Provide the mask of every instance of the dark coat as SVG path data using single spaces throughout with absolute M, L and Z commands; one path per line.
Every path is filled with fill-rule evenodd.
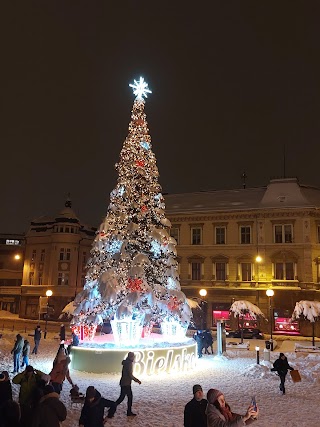
M 36 328 L 34 332 L 34 341 L 40 341 L 41 339 L 41 330 L 40 328 Z
M 42 397 L 35 411 L 32 424 L 32 427 L 60 427 L 60 423 L 66 419 L 67 415 L 67 410 L 64 404 L 59 400 L 59 396 L 56 392 L 52 392 Z
M 198 401 L 194 398 L 186 404 L 184 411 L 184 427 L 207 427 L 207 417 L 205 412 L 207 405 L 207 400 L 205 399 Z
M 122 361 L 122 373 L 120 381 L 120 386 L 130 386 L 132 382 L 132 380 L 136 382 L 140 382 L 137 378 L 133 376 L 133 361 L 132 361 L 128 358 Z
M 21 353 L 24 345 L 24 341 L 23 337 L 19 334 L 18 335 L 13 348 L 11 352 L 12 354 L 16 354 Z
M 29 341 L 26 340 L 24 343 L 24 344 L 22 352 L 22 356 L 29 356 L 30 352 L 30 345 Z
M 65 341 L 66 337 L 65 327 L 64 325 L 60 327 L 60 339 L 61 341 Z
M 274 363 L 272 368 L 271 371 L 276 371 L 279 375 L 280 376 L 286 376 L 288 371 L 288 370 L 292 370 L 295 369 L 291 367 L 288 362 L 287 358 L 286 356 L 284 360 L 281 359 L 281 355 Z
M 0 381 L 0 406 L 5 402 L 9 400 L 12 400 L 12 388 L 11 383 L 10 381 L 2 380 L 4 381 Z
M 107 399 L 103 398 L 100 393 L 96 389 L 95 399 L 91 402 L 86 399 L 84 405 L 82 409 L 81 414 L 79 421 L 79 425 L 84 425 L 84 427 L 104 427 L 104 422 L 103 424 L 104 416 L 104 408 L 107 407 L 111 408 L 109 412 L 114 414 L 116 407 L 116 403 Z

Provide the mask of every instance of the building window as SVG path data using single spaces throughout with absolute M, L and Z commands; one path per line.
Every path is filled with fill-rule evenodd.
M 252 267 L 251 263 L 241 263 L 241 281 L 251 281 L 252 279 Z
M 64 272 L 59 272 L 58 275 L 58 285 L 61 286 L 65 286 L 69 285 L 69 274 Z
M 227 264 L 224 262 L 216 262 L 215 265 L 215 276 L 217 281 L 225 281 L 227 276 Z
M 293 229 L 292 224 L 285 224 L 281 225 L 274 225 L 274 242 L 277 243 L 292 243 L 293 241 Z
M 6 239 L 6 245 L 19 245 L 20 243 L 20 241 L 18 240 Z
M 179 243 L 179 234 L 180 230 L 179 227 L 172 227 L 170 230 L 170 236 L 174 238 L 176 241 L 178 245 Z
M 45 260 L 45 251 L 43 248 L 41 251 L 40 258 L 40 262 L 44 262 Z
M 194 245 L 198 245 L 202 244 L 202 228 L 200 227 L 192 227 L 191 230 L 191 244 Z
M 194 280 L 201 280 L 201 263 L 199 262 L 192 262 L 191 265 L 191 279 Z
M 32 253 L 31 258 L 31 262 L 35 262 L 36 258 L 36 250 L 33 250 Z
M 61 248 L 60 251 L 59 260 L 62 261 L 69 261 L 71 257 L 71 249 L 69 248 Z
M 294 280 L 294 263 L 292 262 L 278 262 L 276 263 L 275 264 L 275 279 L 278 280 Z
M 43 276 L 42 272 L 39 272 L 38 279 L 38 285 L 41 286 L 43 285 Z
M 241 226 L 240 229 L 240 243 L 243 244 L 250 244 L 251 242 L 251 227 L 249 226 Z
M 215 227 L 215 243 L 218 244 L 226 244 L 226 228 L 224 227 Z
M 29 275 L 29 284 L 30 286 L 34 285 L 34 272 L 30 272 Z

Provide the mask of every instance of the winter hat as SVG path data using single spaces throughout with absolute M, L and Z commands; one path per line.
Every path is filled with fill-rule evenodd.
M 135 359 L 134 358 L 134 352 L 129 352 L 127 358 L 131 360 Z
M 96 391 L 94 387 L 95 386 L 89 386 L 86 391 L 86 399 L 94 398 L 96 393 Z
M 44 395 L 46 395 L 54 392 L 54 387 L 50 384 L 49 384 L 45 386 L 44 389 Z
M 0 382 L 5 381 L 5 375 L 4 374 L 0 374 Z
M 285 357 L 284 353 L 280 353 L 279 356 L 279 358 L 284 357 Z
M 33 366 L 29 365 L 26 367 L 26 372 L 33 372 L 34 370 Z
M 220 391 L 216 389 L 210 389 L 207 394 L 207 399 L 210 404 L 212 404 L 216 401 L 219 396 L 223 395 L 224 394 Z
M 203 391 L 201 385 L 197 384 L 193 386 L 193 394 L 194 394 L 198 391 Z

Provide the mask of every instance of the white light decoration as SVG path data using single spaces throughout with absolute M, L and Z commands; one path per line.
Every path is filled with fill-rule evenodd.
M 112 254 L 119 253 L 121 249 L 123 242 L 119 240 L 115 240 L 108 242 L 107 246 L 106 244 L 107 252 Z
M 140 143 L 141 147 L 147 150 L 151 149 L 150 148 L 150 147 L 149 143 L 145 141 L 141 141 Z
M 145 82 L 143 76 L 142 78 L 141 76 L 139 81 L 134 80 L 134 84 L 129 84 L 129 86 L 133 88 L 133 92 L 135 96 L 136 94 L 137 99 L 143 99 L 143 97 L 147 98 L 147 94 L 149 93 L 153 93 L 149 90 L 148 86 L 149 85 Z

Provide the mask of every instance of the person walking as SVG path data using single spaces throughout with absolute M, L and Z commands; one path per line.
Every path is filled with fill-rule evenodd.
M 12 388 L 9 376 L 7 371 L 3 371 L 0 375 L 0 407 L 7 401 L 12 399 Z
M 20 407 L 21 411 L 21 424 L 26 427 L 30 427 L 32 418 L 32 412 L 34 408 L 35 400 L 35 394 L 42 377 L 44 373 L 38 370 L 34 370 L 34 368 L 30 365 L 28 365 L 24 372 L 20 373 L 13 378 L 12 383 L 20 385 L 19 400 Z
M 30 344 L 28 340 L 26 340 L 25 339 L 24 344 L 22 351 L 22 361 L 21 368 L 23 368 L 29 365 L 29 360 L 30 348 Z
M 207 329 L 204 333 L 204 342 L 205 354 L 210 354 L 208 350 L 210 347 L 211 351 L 211 354 L 213 354 L 213 339 L 212 334 L 210 330 L 211 329 Z
M 107 418 L 112 418 L 116 410 L 116 402 L 103 398 L 100 393 L 96 390 L 94 386 L 89 386 L 86 391 L 86 396 L 84 405 L 82 409 L 81 414 L 79 421 L 79 427 L 103 427 L 106 420 L 104 417 L 104 408 L 107 407 L 109 408 Z
M 59 395 L 54 390 L 53 386 L 49 384 L 44 387 L 43 395 L 40 400 L 35 410 L 32 422 L 31 427 L 59 427 L 62 425 L 60 423 L 66 419 L 67 415 L 67 411 L 66 407 L 63 402 L 59 400 Z
M 259 411 L 258 407 L 254 408 L 251 404 L 248 408 L 245 415 L 240 415 L 232 412 L 230 406 L 226 402 L 223 393 L 216 389 L 210 389 L 207 394 L 207 398 L 208 404 L 206 409 L 207 419 L 207 427 L 238 427 L 251 424 L 258 417 Z
M 285 353 L 280 353 L 278 359 L 274 362 L 273 367 L 270 371 L 277 372 L 280 378 L 280 384 L 279 388 L 283 395 L 285 394 L 285 380 L 288 370 L 295 370 L 289 364 L 287 358 L 284 354 Z
M 20 359 L 24 344 L 24 340 L 22 336 L 19 334 L 16 335 L 16 340 L 13 349 L 11 350 L 11 354 L 13 354 L 13 357 L 14 369 L 12 373 L 15 374 L 19 372 L 20 368 Z
M 122 373 L 120 381 L 121 392 L 119 397 L 116 402 L 116 405 L 119 405 L 124 399 L 127 395 L 127 416 L 135 416 L 138 414 L 133 413 L 132 410 L 133 395 L 131 386 L 132 380 L 140 384 L 142 384 L 140 380 L 133 376 L 133 365 L 135 356 L 133 352 L 129 352 L 127 358 L 122 361 Z
M 41 325 L 37 325 L 34 332 L 34 347 L 32 351 L 32 354 L 37 354 L 42 334 L 42 332 L 40 326 Z
M 74 386 L 73 382 L 70 376 L 69 367 L 69 365 L 71 361 L 70 357 L 66 357 L 64 358 L 59 360 L 55 363 L 53 368 L 49 375 L 50 375 L 51 379 L 51 383 L 54 389 L 54 391 L 60 395 L 60 393 L 62 389 L 63 383 L 66 378 L 72 387 Z
M 193 386 L 193 395 L 194 395 L 193 399 L 186 404 L 184 411 L 184 427 L 207 427 L 207 417 L 205 412 L 207 405 L 207 401 L 204 397 L 204 394 L 201 385 L 197 384 Z

